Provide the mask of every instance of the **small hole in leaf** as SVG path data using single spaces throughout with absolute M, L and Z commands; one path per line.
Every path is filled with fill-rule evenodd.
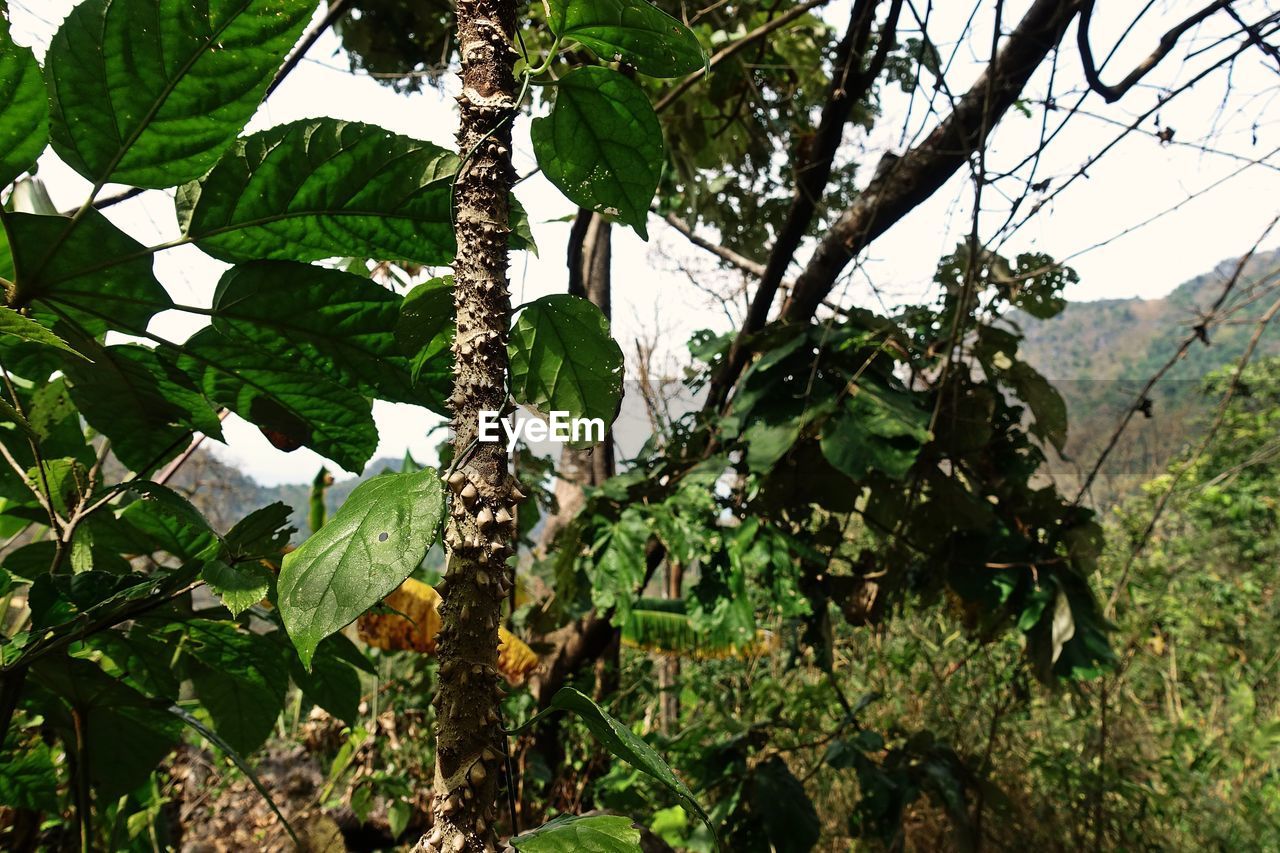
M 389 538 L 389 534 L 387 532 L 383 532 L 379 534 L 378 539 L 381 542 L 385 542 Z

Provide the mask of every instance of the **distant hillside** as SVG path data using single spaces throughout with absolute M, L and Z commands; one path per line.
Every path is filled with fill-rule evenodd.
M 1235 270 L 1237 260 L 1223 261 L 1216 269 L 1185 282 L 1163 299 L 1119 299 L 1069 303 L 1060 315 L 1044 322 L 1021 314 L 1013 318 L 1027 335 L 1020 351 L 1027 360 L 1052 380 L 1145 380 L 1160 367 L 1200 321 Z M 1280 249 L 1254 256 L 1234 288 L 1226 306 L 1234 312 L 1227 325 L 1211 330 L 1208 347 L 1198 343 L 1169 375 L 1169 379 L 1195 379 L 1240 356 L 1270 300 L 1257 298 L 1280 270 Z M 1258 355 L 1280 352 L 1280 332 L 1273 328 L 1265 335 Z
M 1064 485 L 1079 481 L 1079 471 L 1089 469 L 1147 380 L 1163 366 L 1204 317 L 1236 269 L 1237 260 L 1229 260 L 1181 285 L 1161 299 L 1120 299 L 1070 303 L 1059 316 L 1043 322 L 1022 314 L 1011 317 L 1027 335 L 1020 350 L 1024 358 L 1053 382 L 1067 401 L 1070 421 L 1067 461 L 1050 471 Z M 1280 249 L 1255 256 L 1244 270 L 1226 303 L 1228 319 L 1207 331 L 1208 345 L 1197 341 L 1151 392 L 1151 417 L 1136 416 L 1109 460 L 1095 498 L 1104 504 L 1160 471 L 1169 459 L 1195 437 L 1217 403 L 1201 394 L 1201 382 L 1208 373 L 1239 360 L 1257 327 L 1257 321 L 1275 299 L 1275 290 L 1268 290 L 1280 273 Z M 1280 320 L 1264 331 L 1254 358 L 1280 353 L 1280 324 Z
M 253 510 L 278 501 L 293 508 L 292 522 L 298 531 L 293 540 L 298 543 L 310 533 L 307 523 L 310 483 L 263 486 L 239 469 L 220 460 L 204 448 L 199 448 L 169 482 L 170 486 L 185 495 L 209 518 L 215 529 L 224 532 L 238 520 Z M 389 469 L 399 472 L 403 459 L 380 458 L 370 461 L 361 477 L 341 481 L 329 488 L 326 494 L 326 504 L 330 517 L 356 486 L 368 478 Z

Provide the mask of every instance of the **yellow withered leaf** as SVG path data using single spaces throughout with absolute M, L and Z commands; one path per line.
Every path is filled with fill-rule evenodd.
M 411 578 L 383 600 L 385 605 L 396 612 L 363 614 L 357 622 L 360 639 L 374 648 L 397 651 L 412 650 L 431 655 L 436 653 L 436 638 L 442 624 L 438 609 L 442 599 L 433 587 Z M 499 627 L 498 669 L 510 684 L 520 684 L 538 664 L 538 657 L 526 644 L 503 627 Z

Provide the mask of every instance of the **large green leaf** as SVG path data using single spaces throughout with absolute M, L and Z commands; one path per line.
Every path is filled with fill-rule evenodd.
M 258 349 L 220 335 L 214 328 L 200 331 L 184 344 L 179 364 L 208 398 L 264 429 L 272 430 L 310 448 L 350 470 L 358 473 L 375 451 L 378 438 L 369 400 L 319 374 L 293 355 Z
M 411 372 L 418 392 L 426 405 L 438 412 L 447 412 L 447 398 L 452 390 L 453 370 L 452 344 L 456 333 L 456 324 L 453 297 L 453 276 L 445 276 L 432 279 L 417 286 L 405 296 L 395 328 L 396 343 L 401 352 L 411 359 Z
M 144 473 L 177 455 L 189 440 L 193 431 L 199 431 L 217 439 L 221 439 L 221 424 L 217 415 L 169 353 L 133 344 L 121 344 L 94 350 L 95 362 L 90 364 L 77 360 L 67 362 L 65 372 L 70 382 L 70 396 L 87 422 L 112 440 L 112 451 L 130 470 Z
M 15 281 L 16 305 L 32 304 L 39 317 L 52 312 L 73 319 L 92 337 L 110 328 L 135 335 L 141 332 L 155 313 L 172 308 L 172 301 L 153 274 L 151 253 L 141 244 L 118 229 L 101 214 L 90 209 L 75 224 L 67 217 L 17 213 L 4 215 L 8 252 L 0 253 L 0 276 Z
M 14 43 L 11 37 L 6 5 L 0 2 L 0 186 L 6 185 L 32 166 L 47 144 L 49 135 L 48 102 L 40 67 L 30 50 Z
M 275 351 L 300 359 L 313 369 L 365 395 L 406 403 L 418 403 L 409 374 L 409 360 L 398 352 L 394 335 L 402 298 L 366 277 L 295 262 L 261 261 L 235 267 L 222 276 L 213 299 L 213 326 L 221 333 L 262 350 Z
M 616 417 L 622 396 L 623 358 L 620 346 L 611 338 L 608 321 L 598 307 L 583 298 L 560 294 L 539 298 L 524 310 L 513 327 L 509 342 L 512 392 L 517 402 L 542 413 L 562 410 L 574 418 L 601 418 L 607 426 Z
M 563 687 L 552 697 L 551 708 L 573 712 L 610 753 L 650 776 L 674 793 L 682 806 L 710 825 L 708 815 L 698 803 L 688 788 L 674 773 L 657 752 L 628 728 L 601 709 L 593 700 L 572 687 Z
M 875 389 L 868 384 L 860 386 L 846 400 L 839 413 L 824 425 L 820 442 L 822 452 L 831 465 L 855 480 L 862 479 L 874 468 L 896 479 L 904 476 L 914 462 L 922 444 L 931 437 L 927 427 L 928 413 L 916 406 L 909 395 L 891 388 Z
M 177 203 L 182 228 L 207 254 L 231 262 L 261 259 L 308 261 L 332 257 L 364 257 L 432 264 L 448 263 L 456 252 L 451 217 L 451 183 L 458 157 L 436 145 L 396 135 L 374 126 L 331 119 L 301 120 L 243 138 L 201 181 L 180 187 Z
M 606 62 L 625 62 L 644 74 L 657 77 L 675 77 L 695 72 L 704 67 L 706 57 L 695 35 L 682 23 L 663 12 L 647 0 L 547 0 L 549 10 L 548 24 L 557 35 L 581 43 Z
M 286 627 L 305 667 L 310 668 L 312 656 L 320 641 L 344 627 L 400 585 L 419 564 L 434 541 L 444 514 L 443 488 L 437 473 L 426 467 L 418 472 L 381 475 L 358 486 L 331 520 L 284 559 L 278 582 L 278 605 Z
M 562 815 L 536 829 L 511 839 L 511 845 L 521 853 L 579 853 L 585 851 L 592 853 L 641 853 L 640 832 L 629 818 L 612 815 L 598 815 L 584 816 Z
M 82 659 L 50 655 L 36 663 L 32 671 L 36 680 L 67 704 L 46 705 L 42 710 L 64 744 L 72 750 L 77 742 L 83 743 L 90 778 L 100 798 L 111 801 L 141 785 L 180 736 L 181 725 L 164 707 L 120 681 L 107 676 L 97 665 Z
M 135 482 L 129 486 L 129 491 L 137 496 L 137 500 L 125 507 L 120 518 L 142 543 L 152 551 L 164 551 L 186 562 L 200 563 L 216 556 L 221 547 L 221 539 L 201 513 L 184 497 L 160 484 L 148 482 Z
M 116 182 L 157 189 L 198 178 L 216 162 L 254 112 L 275 72 L 318 5 L 310 0 L 85 0 L 68 16 L 51 43 L 47 59 L 48 94 L 52 109 L 52 137 L 55 150 L 74 169 L 94 183 Z
M 583 67 L 570 72 L 556 85 L 556 100 L 549 116 L 536 118 L 530 127 L 535 156 L 546 177 L 572 201 L 582 207 L 614 216 L 633 226 L 642 238 L 647 239 L 646 217 L 660 178 L 665 155 L 661 126 L 641 86 L 618 73 L 605 68 Z
M 310 671 L 304 668 L 295 656 L 289 655 L 290 676 L 309 700 L 327 711 L 335 717 L 354 726 L 359 720 L 359 705 L 362 694 L 360 678 L 356 670 L 346 658 L 352 654 L 359 656 L 359 651 L 352 646 L 351 641 L 341 634 L 334 634 L 324 640 L 317 648 Z
M 212 719 L 216 732 L 240 753 L 247 754 L 259 747 L 270 733 L 283 706 L 288 683 L 288 668 L 279 646 L 266 637 L 238 630 L 234 623 L 197 620 L 189 623 L 189 643 L 184 646 L 194 659 L 190 674 L 198 697 Z

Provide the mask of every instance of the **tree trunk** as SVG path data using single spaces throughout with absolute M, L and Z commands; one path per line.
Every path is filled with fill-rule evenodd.
M 420 849 L 453 853 L 487 853 L 495 849 L 494 821 L 504 746 L 500 728 L 496 630 L 510 581 L 508 565 L 518 493 L 501 443 L 477 443 L 479 411 L 506 409 L 507 337 L 511 304 L 507 284 L 510 191 L 514 178 L 510 157 L 511 120 L 516 109 L 512 44 L 516 7 L 514 0 L 457 0 L 457 21 L 462 69 L 458 147 L 462 159 L 455 184 L 457 256 L 453 266 L 457 329 L 452 406 L 456 471 L 448 483 L 454 492 L 445 537 L 448 560 L 439 642 L 440 678 L 436 698 L 437 744 L 432 833 L 420 843 Z

